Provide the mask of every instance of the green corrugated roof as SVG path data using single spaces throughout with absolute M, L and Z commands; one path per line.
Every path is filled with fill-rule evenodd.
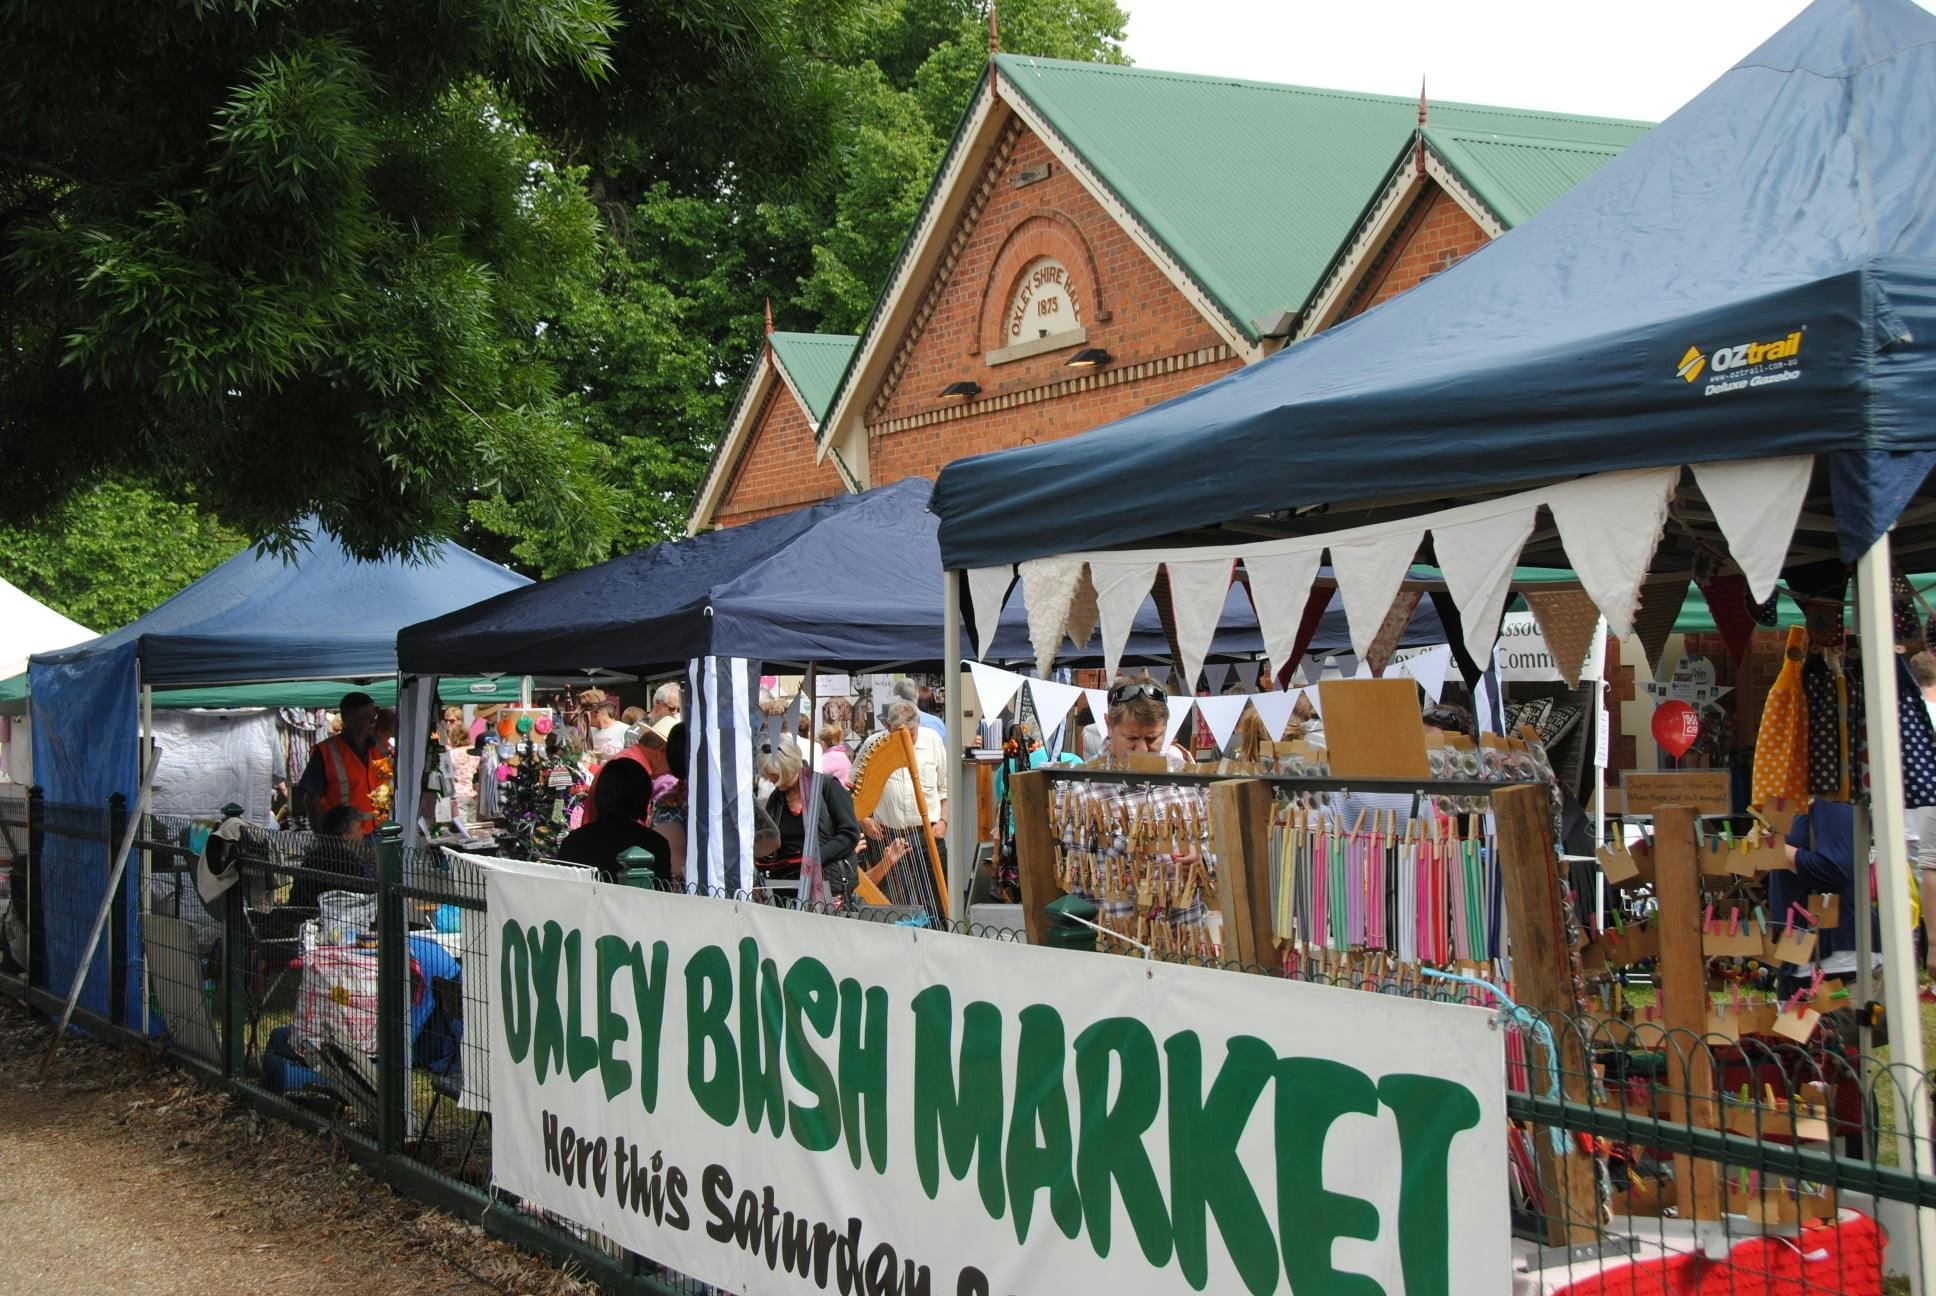
M 1301 309 L 1389 171 L 1392 159 L 1417 128 L 1418 103 L 1412 99 L 1003 54 L 996 61 L 1003 78 L 1035 108 L 1236 324 L 1253 338 L 1282 312 Z M 1644 123 L 1432 101 L 1429 128 L 1444 128 L 1474 158 L 1491 155 L 1473 141 L 1490 138 L 1570 142 L 1619 150 L 1647 129 Z M 1508 180 L 1487 178 L 1503 201 L 1532 207 L 1564 190 L 1534 179 L 1528 162 Z
M 816 424 L 824 421 L 859 339 L 855 335 L 817 334 L 776 331 L 769 336 L 774 353 L 789 380 L 808 405 L 810 415 Z
M 1517 225 L 1544 208 L 1620 153 L 1630 140 L 1556 138 L 1450 129 L 1428 122 L 1426 137 L 1429 146 L 1453 169 L 1481 201 L 1509 227 Z

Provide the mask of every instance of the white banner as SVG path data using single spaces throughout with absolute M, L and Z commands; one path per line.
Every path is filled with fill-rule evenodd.
M 1552 683 L 1564 681 L 1545 638 L 1531 612 L 1510 612 L 1503 617 L 1493 659 L 1500 681 L 1508 683 Z M 1604 670 L 1606 637 L 1601 636 L 1593 640 L 1579 678 L 1582 683 L 1600 680 Z
M 603 884 L 569 885 L 492 871 L 487 888 L 491 932 L 493 1171 L 498 1185 L 689 1275 L 740 1292 L 1028 1294 L 1324 1291 L 1377 1285 L 1388 1293 L 1497 1293 L 1510 1287 L 1503 1044 L 1484 1011 L 1127 957 L 994 944 L 972 937 Z

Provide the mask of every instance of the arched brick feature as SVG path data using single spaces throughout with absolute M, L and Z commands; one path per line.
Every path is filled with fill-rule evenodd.
M 997 255 L 993 268 L 983 283 L 977 346 L 969 349 L 985 353 L 1009 346 L 1012 341 L 1007 332 L 1007 309 L 1025 271 L 1040 258 L 1053 258 L 1069 271 L 1079 316 L 1085 325 L 1105 323 L 1111 318 L 1105 307 L 1104 287 L 1090 248 L 1076 223 L 1063 212 L 1051 211 L 1027 217 L 1014 226 Z

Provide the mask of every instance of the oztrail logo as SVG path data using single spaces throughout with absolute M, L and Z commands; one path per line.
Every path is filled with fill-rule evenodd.
M 1691 386 L 1705 374 L 1710 375 L 1702 395 L 1710 396 L 1789 381 L 1799 377 L 1801 370 L 1798 356 L 1805 334 L 1805 328 L 1792 331 L 1773 341 L 1750 341 L 1705 351 L 1698 345 L 1691 345 L 1680 359 L 1676 375 Z

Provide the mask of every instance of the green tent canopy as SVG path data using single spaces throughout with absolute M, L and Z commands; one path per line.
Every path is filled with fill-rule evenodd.
M 155 689 L 154 704 L 157 708 L 334 708 L 347 691 L 365 691 L 381 706 L 395 706 L 397 687 L 394 677 L 359 684 L 353 681 L 331 680 L 208 686 L 195 688 Z M 521 682 L 518 676 L 469 676 L 444 678 L 439 681 L 439 700 L 449 705 L 518 702 Z M 25 673 L 0 681 L 0 707 L 26 699 L 28 678 Z

